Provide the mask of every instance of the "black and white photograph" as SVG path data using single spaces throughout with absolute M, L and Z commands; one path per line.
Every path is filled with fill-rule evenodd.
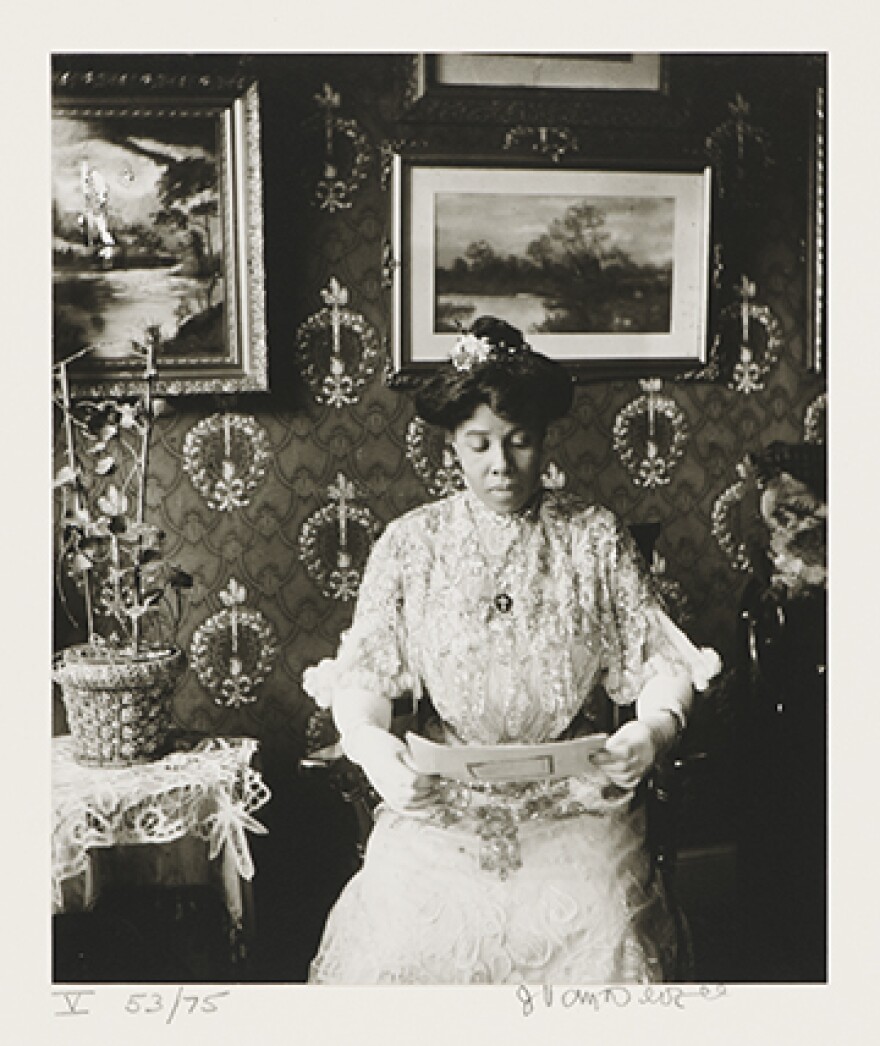
M 312 1023 L 335 989 L 385 988 L 354 996 L 369 1008 L 455 988 L 535 1028 L 554 1007 L 580 1029 L 686 1009 L 732 1034 L 746 999 L 819 998 L 834 985 L 830 780 L 837 769 L 829 722 L 829 380 L 840 349 L 829 336 L 829 56 L 826 50 L 570 50 L 565 51 L 62 49 L 46 55 L 44 250 L 49 314 L 41 388 L 50 465 L 43 480 L 47 620 L 45 766 L 50 865 L 40 872 L 55 1024 L 86 1029 L 90 1007 L 143 1026 L 192 1022 L 194 1041 L 261 996 Z M 342 1010 L 326 1018 L 338 1042 Z

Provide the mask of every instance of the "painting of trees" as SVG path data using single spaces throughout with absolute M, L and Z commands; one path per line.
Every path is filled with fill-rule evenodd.
M 157 196 L 162 207 L 154 213 L 154 219 L 157 225 L 176 229 L 188 235 L 181 268 L 182 274 L 198 278 L 204 298 L 203 307 L 209 309 L 221 275 L 221 256 L 214 242 L 212 227 L 218 217 L 217 178 L 216 163 L 204 157 L 198 156 L 169 161 L 158 183 Z
M 438 329 L 453 329 L 475 318 L 467 299 L 478 298 L 484 308 L 496 306 L 498 313 L 534 332 L 664 332 L 670 329 L 672 286 L 672 200 L 652 199 L 630 201 L 625 198 L 540 198 L 534 207 L 548 216 L 539 234 L 523 235 L 518 243 L 504 219 L 505 197 L 481 199 L 482 221 L 460 224 L 480 232 L 494 221 L 496 230 L 457 245 L 442 243 L 443 256 L 450 259 L 436 269 Z M 523 222 L 524 229 L 535 223 Z M 499 245 L 505 239 L 507 250 Z
M 161 117 L 138 119 L 124 114 L 86 117 L 58 115 L 53 118 L 53 309 L 56 351 L 68 353 L 90 345 L 98 356 L 126 356 L 134 333 L 153 326 L 161 331 L 161 355 L 190 355 L 222 352 L 225 345 L 223 245 L 214 116 L 174 123 Z

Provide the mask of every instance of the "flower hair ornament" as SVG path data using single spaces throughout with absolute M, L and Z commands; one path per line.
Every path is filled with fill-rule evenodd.
M 484 336 L 477 336 L 472 333 L 463 333 L 458 338 L 449 353 L 449 359 L 455 369 L 460 372 L 470 372 L 475 365 L 490 362 L 501 362 L 529 353 L 532 347 L 526 342 L 516 345 L 508 345 L 502 341 L 494 343 Z

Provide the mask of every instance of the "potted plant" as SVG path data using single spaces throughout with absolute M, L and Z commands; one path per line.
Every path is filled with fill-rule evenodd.
M 77 602 L 85 620 L 86 641 L 63 649 L 55 658 L 52 675 L 61 688 L 77 761 L 91 765 L 128 765 L 160 756 L 171 724 L 171 695 L 185 667 L 185 655 L 170 639 L 180 615 L 182 590 L 192 586 L 192 579 L 163 556 L 164 533 L 145 519 L 152 430 L 156 406 L 153 392 L 159 331 L 150 327 L 142 344 L 134 341 L 131 348 L 143 359 L 143 373 L 128 396 L 106 399 L 73 398 L 69 378 L 69 364 L 92 350 L 87 348 L 53 367 L 54 401 L 60 413 L 62 463 L 55 477 L 59 527 L 56 554 L 56 585 L 62 610 L 76 623 L 73 604 Z

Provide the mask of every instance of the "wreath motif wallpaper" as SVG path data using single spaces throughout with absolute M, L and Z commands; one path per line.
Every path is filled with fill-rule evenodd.
M 313 704 L 300 687 L 303 669 L 332 653 L 351 618 L 353 601 L 327 597 L 301 556 L 301 534 L 309 519 L 328 505 L 328 492 L 341 473 L 357 492 L 356 507 L 381 526 L 432 496 L 408 455 L 411 400 L 383 384 L 383 360 L 343 409 L 317 402 L 302 372 L 296 333 L 317 310 L 331 278 L 347 290 L 347 304 L 387 344 L 391 334 L 387 243 L 391 205 L 384 162 L 400 146 L 454 152 L 492 149 L 508 162 L 516 156 L 507 127 L 420 121 L 400 106 L 403 55 L 343 55 L 265 55 L 242 60 L 260 83 L 263 160 L 266 309 L 270 392 L 173 399 L 157 422 L 148 513 L 167 534 L 169 553 L 195 577 L 178 639 L 187 650 L 200 626 L 224 609 L 220 596 L 233 577 L 246 590 L 248 607 L 265 619 L 274 634 L 275 658 L 252 701 L 219 704 L 189 671 L 175 696 L 175 718 L 184 730 L 258 737 L 266 760 L 290 765 L 302 753 Z M 723 188 L 713 225 L 715 314 L 743 305 L 738 289 L 748 277 L 751 307 L 771 310 L 779 345 L 759 387 L 745 392 L 728 373 L 713 381 L 664 381 L 661 396 L 672 398 L 688 435 L 666 483 L 637 484 L 615 446 L 615 421 L 622 410 L 644 393 L 637 379 L 579 383 L 573 413 L 551 432 L 547 453 L 571 490 L 610 507 L 628 523 L 659 523 L 656 547 L 666 578 L 680 586 L 690 610 L 692 637 L 729 657 L 733 650 L 737 604 L 747 576 L 733 567 L 712 532 L 714 504 L 737 479 L 736 465 L 745 453 L 775 440 L 802 441 L 806 412 L 825 390 L 825 378 L 808 367 L 807 217 L 813 85 L 822 75 L 806 56 L 683 56 L 673 96 L 681 114 L 666 128 L 621 125 L 576 135 L 584 165 L 615 155 L 700 158 L 717 166 Z M 188 436 L 204 419 L 226 411 L 255 419 L 249 429 L 260 434 L 260 472 L 243 497 L 225 501 L 223 511 L 195 487 L 185 465 Z M 364 528 L 337 526 L 347 512 L 337 504 L 316 553 L 355 567 L 362 552 Z M 345 192 L 345 206 L 320 206 L 336 163 L 340 179 L 358 173 Z M 326 154 L 328 128 L 338 131 L 332 164 Z M 341 351 L 359 351 L 347 329 Z M 665 449 L 675 435 L 659 426 Z M 735 344 L 730 364 L 744 363 Z M 327 97 L 337 102 L 330 120 Z

